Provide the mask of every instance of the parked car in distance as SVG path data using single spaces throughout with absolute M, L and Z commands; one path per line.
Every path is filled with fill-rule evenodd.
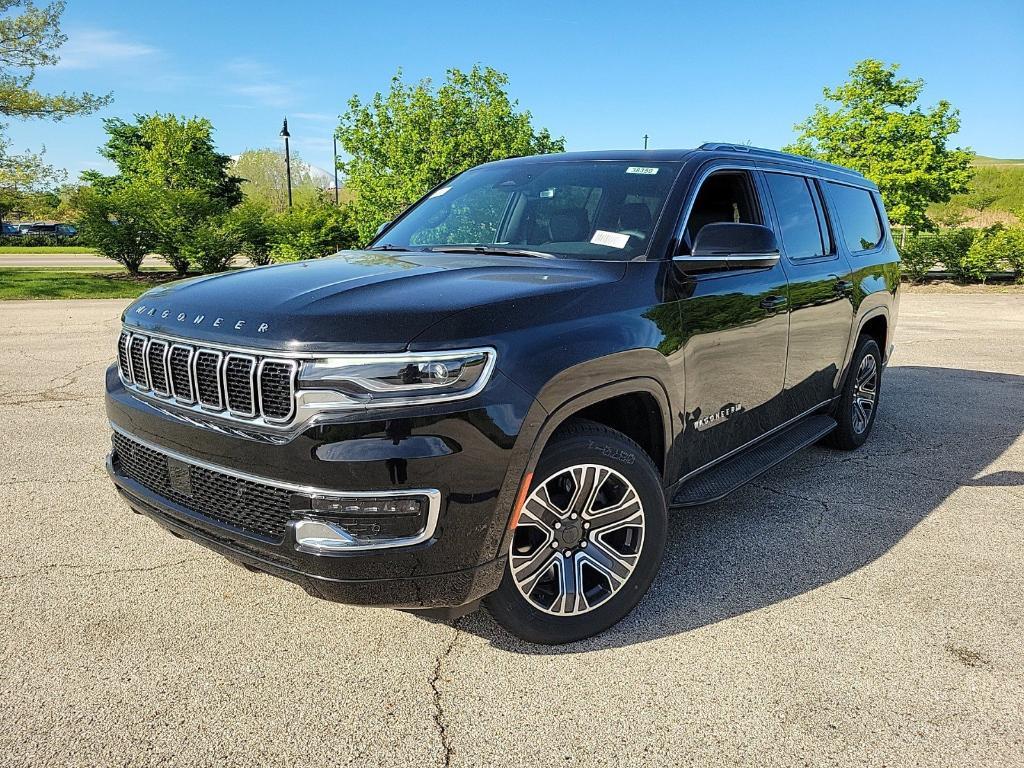
M 706 144 L 696 149 L 561 154 L 505 160 L 472 168 L 430 191 L 362 249 L 328 258 L 184 281 L 150 290 L 125 311 L 115 362 L 106 373 L 106 406 L 114 436 L 107 469 L 128 505 L 172 531 L 255 569 L 289 579 L 320 598 L 454 616 L 483 604 L 511 632 L 533 643 L 567 643 L 605 630 L 631 612 L 659 570 L 670 515 L 722 497 L 804 447 L 822 440 L 843 451 L 860 447 L 872 431 L 898 314 L 900 264 L 876 185 L 851 170 L 778 152 L 725 144 Z

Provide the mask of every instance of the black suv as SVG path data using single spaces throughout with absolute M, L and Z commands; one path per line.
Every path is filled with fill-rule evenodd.
M 125 311 L 116 364 L 106 372 L 107 410 L 114 435 L 108 470 L 128 504 L 169 529 L 246 565 L 296 582 L 313 595 L 344 602 L 457 615 L 484 602 L 498 621 L 523 639 L 550 644 L 580 639 L 609 627 L 633 609 L 655 576 L 666 540 L 667 511 L 716 500 L 803 447 L 823 439 L 842 450 L 859 447 L 871 431 L 897 314 L 900 265 L 875 185 L 847 169 L 778 152 L 708 143 L 695 150 L 579 153 L 513 159 L 475 167 L 439 186 L 381 231 L 369 247 L 328 258 L 195 279 L 151 290 Z

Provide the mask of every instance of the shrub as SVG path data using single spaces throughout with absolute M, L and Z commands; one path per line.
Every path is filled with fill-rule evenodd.
M 338 207 L 325 199 L 318 199 L 310 203 L 274 217 L 271 256 L 276 261 L 289 261 L 322 257 L 356 245 L 357 235 L 350 206 Z
M 989 272 L 1007 270 L 1012 272 L 1016 283 L 1024 283 L 1024 228 L 1007 228 L 995 227 L 985 231 L 973 242 L 968 256 L 970 260 Z
M 34 233 L 36 234 L 13 235 L 6 235 L 0 236 L 0 246 L 36 247 L 41 246 L 51 247 L 70 246 L 79 246 L 86 245 L 78 235 L 71 236 L 46 233 Z
M 903 275 L 914 282 L 920 282 L 942 259 L 938 238 L 932 234 L 912 236 L 900 249 L 901 267 Z
M 215 230 L 218 225 L 214 217 L 224 208 L 222 201 L 212 197 L 204 191 L 196 189 L 162 189 L 154 192 L 155 208 L 154 222 L 157 235 L 153 249 L 164 258 L 179 275 L 185 275 L 192 264 L 189 254 L 195 252 L 195 234 L 210 221 Z
M 240 252 L 255 266 L 270 264 L 271 258 L 272 238 L 274 234 L 273 216 L 268 207 L 261 202 L 247 199 L 231 211 L 227 219 L 227 225 L 240 242 Z
M 229 267 L 233 258 L 240 249 L 240 241 L 226 221 L 213 218 L 207 218 L 193 229 L 188 240 L 180 249 L 181 257 L 201 272 L 208 273 L 223 271 Z
M 977 230 L 966 228 L 939 230 L 935 233 L 921 233 L 909 238 L 900 250 L 903 273 L 911 280 L 918 281 L 924 278 L 929 270 L 941 265 L 964 283 L 983 279 L 985 271 L 982 265 L 968 257 L 969 251 Z
M 79 223 L 82 238 L 90 245 L 96 247 L 103 255 L 120 263 L 133 275 L 137 275 L 142 261 L 155 243 L 157 235 L 154 223 L 155 204 L 152 196 L 146 188 L 129 186 L 104 193 L 92 188 L 83 188 L 77 196 L 77 205 L 82 214 Z

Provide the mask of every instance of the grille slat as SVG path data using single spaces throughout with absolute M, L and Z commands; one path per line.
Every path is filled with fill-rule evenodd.
M 124 330 L 118 340 L 118 366 L 123 380 L 129 388 L 164 398 L 173 398 L 177 403 L 190 409 L 218 412 L 233 419 L 255 421 L 277 426 L 289 423 L 295 415 L 295 383 L 298 361 L 261 357 L 257 353 L 249 354 L 190 345 L 167 339 Z
M 118 342 L 118 363 L 121 376 L 123 380 L 130 382 L 132 381 L 128 347 L 131 336 L 126 330 L 121 332 Z
M 168 396 L 170 393 L 166 367 L 166 359 L 167 343 L 157 339 L 151 339 L 147 349 L 147 359 L 150 382 L 153 391 L 162 396 Z
M 137 334 L 133 334 L 130 340 L 129 347 L 129 361 L 132 374 L 132 379 L 136 385 L 143 389 L 149 389 L 149 381 L 145 364 L 145 355 L 147 342 L 147 338 Z
M 274 421 L 286 421 L 290 419 L 294 410 L 294 377 L 296 366 L 295 362 L 287 361 L 264 360 L 260 366 L 259 375 L 259 387 L 261 410 L 266 419 Z
M 248 417 L 255 417 L 255 383 L 256 359 L 250 356 L 233 353 L 227 356 L 224 368 L 224 386 L 227 408 L 232 414 Z
M 177 462 L 176 471 L 187 472 L 188 482 L 172 481 L 168 457 L 115 431 L 113 437 L 114 455 L 113 459 L 116 471 L 163 497 L 197 513 L 242 530 L 279 541 L 283 540 L 288 522 L 292 515 L 290 507 L 291 491 L 239 478 L 199 466 Z
M 194 376 L 197 399 L 201 405 L 214 410 L 223 410 L 223 402 L 221 384 L 220 367 L 223 356 L 221 352 L 205 349 L 201 349 L 196 353 L 193 365 Z

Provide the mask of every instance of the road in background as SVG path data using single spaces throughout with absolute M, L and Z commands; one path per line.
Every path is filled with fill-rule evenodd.
M 719 503 L 673 516 L 661 575 L 633 615 L 599 638 L 563 648 L 530 647 L 506 635 L 484 612 L 462 618 L 454 627 L 394 611 L 354 608 L 315 600 L 287 582 L 248 572 L 128 511 L 102 469 L 110 438 L 102 404 L 102 373 L 113 357 L 123 300 L 0 303 L 0 763 L 5 765 L 584 766 L 769 765 L 1006 766 L 1024 764 L 1024 437 L 1024 295 L 904 295 L 895 357 L 884 377 L 879 417 L 869 444 L 853 454 L 813 447 Z

